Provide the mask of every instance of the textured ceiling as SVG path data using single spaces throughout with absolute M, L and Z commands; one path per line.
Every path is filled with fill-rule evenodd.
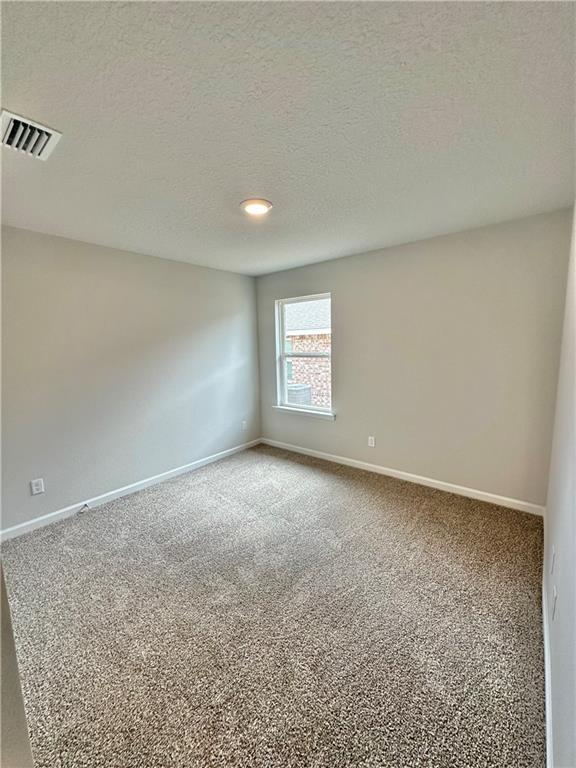
M 573 200 L 574 7 L 572 3 L 197 2 L 87 3 L 61 2 L 12 2 L 3 4 L 3 106 L 62 131 L 64 137 L 46 163 L 3 149 L 4 223 L 105 245 L 254 275 L 566 206 Z M 268 197 L 276 206 L 265 220 L 248 220 L 237 205 L 248 196 Z

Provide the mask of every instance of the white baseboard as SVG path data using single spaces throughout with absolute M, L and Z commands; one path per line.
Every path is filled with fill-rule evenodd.
M 554 768 L 552 726 L 551 678 L 550 638 L 549 633 L 548 611 L 547 586 L 543 579 L 542 590 L 542 610 L 543 632 L 544 665 L 545 687 L 545 722 L 546 744 L 546 768 Z
M 277 441 L 262 438 L 251 441 L 134 483 L 76 503 L 66 507 L 0 531 L 0 542 L 15 537 L 73 515 L 85 506 L 92 508 L 198 468 L 254 446 L 260 443 L 302 454 L 307 455 L 385 475 L 498 505 L 542 516 L 544 512 L 544 507 L 528 502 L 501 496 L 385 467 Z
M 6 540 L 71 516 L 75 514 L 85 506 L 92 508 L 151 486 L 188 472 L 259 444 L 260 440 L 256 439 L 187 464 L 131 484 L 105 493 L 95 497 L 81 501 L 66 507 L 0 531 L 0 541 Z
M 544 507 L 530 502 L 497 495 L 410 473 L 345 457 L 335 455 L 273 440 L 262 438 L 261 443 L 275 447 L 345 465 L 388 476 L 474 499 L 540 516 L 544 515 Z

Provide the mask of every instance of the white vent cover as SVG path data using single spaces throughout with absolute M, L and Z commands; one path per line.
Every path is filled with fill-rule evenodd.
M 62 134 L 52 129 L 6 110 L 2 110 L 0 134 L 2 145 L 36 158 L 43 160 L 47 159 L 60 139 Z

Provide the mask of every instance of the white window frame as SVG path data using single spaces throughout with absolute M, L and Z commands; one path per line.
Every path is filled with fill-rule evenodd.
M 310 405 L 303 406 L 287 403 L 287 382 L 285 376 L 286 367 L 285 363 L 287 359 L 302 358 L 327 358 L 330 362 L 330 380 L 331 400 L 332 402 L 332 383 L 331 352 L 288 352 L 284 351 L 285 328 L 285 315 L 284 308 L 287 304 L 324 299 L 330 299 L 330 310 L 332 306 L 332 300 L 331 293 L 324 293 L 305 296 L 275 300 L 275 309 L 276 351 L 276 369 L 277 391 L 276 405 L 272 406 L 277 410 L 287 412 L 303 413 L 321 418 L 334 419 L 335 415 L 333 409 Z

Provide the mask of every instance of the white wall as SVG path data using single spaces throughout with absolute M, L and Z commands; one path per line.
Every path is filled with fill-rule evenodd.
M 259 436 L 258 370 L 254 279 L 233 274 L 111 249 L 7 227 L 3 231 L 3 529 L 241 444 Z M 46 494 L 32 497 L 28 485 L 30 478 L 44 477 Z M 248 421 L 248 431 L 241 431 L 241 420 Z
M 570 212 L 565 210 L 269 275 L 257 280 L 259 320 L 262 433 L 269 439 L 359 460 L 539 505 L 545 502 L 561 331 L 563 299 L 570 238 Z M 332 295 L 333 329 L 333 400 L 337 418 L 332 422 L 275 411 L 274 300 L 331 291 Z M 367 435 L 376 436 L 376 448 L 367 448 Z
M 554 756 L 549 768 L 574 768 L 576 764 L 576 221 L 573 231 L 571 255 L 565 309 L 552 455 L 545 527 L 545 540 L 544 587 L 546 599 L 550 667 L 549 688 L 552 722 L 553 727 L 549 737 Z M 557 604 L 553 620 L 553 587 L 557 588 Z M 551 574 L 553 547 L 556 552 L 553 569 Z

